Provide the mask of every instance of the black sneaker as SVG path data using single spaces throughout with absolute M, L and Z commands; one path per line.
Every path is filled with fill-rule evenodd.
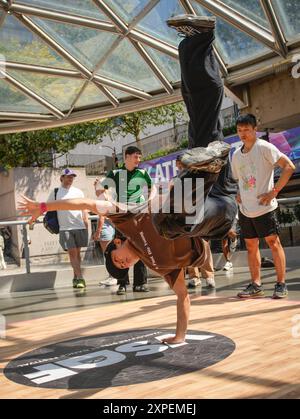
M 193 35 L 214 30 L 216 22 L 216 17 L 201 16 L 197 16 L 190 14 L 183 14 L 185 15 L 180 15 L 172 17 L 166 21 L 167 25 L 177 30 L 178 32 L 187 36 L 193 36 Z
M 118 289 L 116 294 L 119 295 L 125 295 L 126 293 L 126 286 L 122 285 L 120 285 Z
M 282 283 L 276 282 L 273 295 L 272 297 L 273 299 L 277 299 L 286 298 L 288 295 L 288 291 L 287 287 L 285 283 Z
M 227 157 L 230 151 L 231 146 L 227 143 L 222 141 L 214 141 L 206 147 L 198 147 L 188 150 L 182 155 L 181 160 L 183 167 L 189 171 L 194 171 L 196 172 L 201 171 L 213 173 L 219 173 L 224 165 L 226 165 L 227 161 Z
M 262 285 L 260 285 L 260 286 L 254 283 L 250 283 L 245 289 L 237 294 L 238 297 L 241 298 L 252 298 L 263 297 L 264 295 L 264 291 Z
M 133 291 L 136 292 L 148 292 L 150 291 L 148 287 L 146 287 L 148 286 L 144 284 L 142 285 L 133 286 Z

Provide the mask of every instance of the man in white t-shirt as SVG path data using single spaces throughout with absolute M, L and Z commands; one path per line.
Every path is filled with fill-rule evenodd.
M 255 116 L 251 114 L 238 116 L 237 123 L 237 133 L 244 144 L 233 153 L 232 162 L 233 175 L 239 182 L 239 191 L 237 195 L 237 201 L 239 205 L 239 222 L 242 234 L 245 240 L 248 253 L 248 261 L 252 282 L 242 291 L 237 294 L 239 298 L 252 298 L 264 296 L 260 273 L 261 261 L 259 246 L 259 238 L 264 238 L 272 252 L 277 276 L 277 280 L 272 298 L 285 298 L 288 293 L 285 282 L 286 266 L 285 254 L 279 238 L 279 223 L 276 215 L 278 204 L 276 198 L 281 189 L 285 186 L 295 170 L 295 166 L 287 156 L 282 153 L 272 144 L 256 137 L 257 125 Z M 281 167 L 281 175 L 274 187 L 274 166 Z
M 81 254 L 80 256 L 81 247 L 87 247 L 88 243 L 88 211 L 69 210 L 67 211 L 57 211 L 59 226 L 59 240 L 62 248 L 68 252 L 71 264 L 74 272 L 73 285 L 74 288 L 85 288 L 86 286 L 81 269 Z M 79 189 L 72 186 L 75 178 L 78 175 L 72 170 L 67 168 L 62 171 L 60 179 L 61 181 L 61 185 L 57 192 L 56 200 L 60 200 L 76 198 L 83 198 L 84 196 L 83 192 Z M 54 190 L 50 195 L 48 201 L 54 200 Z

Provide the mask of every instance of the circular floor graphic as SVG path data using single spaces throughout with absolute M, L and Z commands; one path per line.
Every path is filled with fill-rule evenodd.
M 24 354 L 10 362 L 5 368 L 4 373 L 7 378 L 19 384 L 37 387 L 61 389 L 79 389 L 102 388 L 143 383 L 170 378 L 206 368 L 221 361 L 230 355 L 235 349 L 235 342 L 223 335 L 208 332 L 196 331 L 189 331 L 185 343 L 178 345 L 163 345 L 160 340 L 167 335 L 173 335 L 173 330 L 148 330 L 134 330 L 116 333 L 98 335 L 70 340 L 49 345 Z

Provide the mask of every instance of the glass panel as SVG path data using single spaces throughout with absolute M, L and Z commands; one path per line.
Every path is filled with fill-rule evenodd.
M 69 108 L 83 85 L 84 81 L 80 79 L 71 79 L 64 77 L 58 77 L 50 75 L 24 72 L 12 70 L 8 71 L 8 73 L 34 92 L 51 103 L 61 110 L 65 110 Z
M 48 20 L 44 20 L 37 18 L 33 18 L 34 21 L 57 42 L 65 48 L 70 54 L 76 58 L 89 69 L 93 70 L 95 66 L 107 51 L 118 36 L 112 33 L 99 31 L 97 30 L 70 24 L 64 24 Z
M 269 22 L 261 6 L 260 0 L 223 0 L 221 1 L 247 17 L 253 20 L 254 22 L 259 24 L 264 27 L 270 28 Z
M 250 59 L 260 54 L 271 51 L 268 48 L 243 32 L 218 17 L 217 19 L 216 34 L 217 47 L 226 64 L 232 64 L 246 59 Z M 208 10 L 203 8 L 193 0 L 193 5 L 198 15 L 212 15 Z
M 64 12 L 72 14 L 81 16 L 94 18 L 107 21 L 108 20 L 104 14 L 102 14 L 101 10 L 95 6 L 92 0 L 66 0 L 62 1 L 54 0 L 21 0 L 20 3 L 28 5 L 33 6 L 44 8 L 53 11 Z
M 20 63 L 34 64 L 43 66 L 54 67 L 69 69 L 74 69 L 71 65 L 50 48 L 40 39 L 34 34 L 22 25 L 21 25 L 17 19 L 10 15 L 7 15 L 4 23 L 0 29 L 0 54 L 6 57 L 6 61 L 12 61 Z
M 16 88 L 7 82 L 0 78 L 0 111 L 5 112 L 19 112 L 38 113 L 49 114 L 49 110 L 41 105 L 39 103 L 28 97 Z
M 124 21 L 128 23 L 132 21 L 134 17 L 138 15 L 141 11 L 147 4 L 149 0 L 106 0 L 106 3 L 114 10 L 117 15 L 121 17 Z
M 287 39 L 292 39 L 300 37 L 300 0 L 273 0 L 272 3 L 281 23 L 286 34 Z
M 108 99 L 94 84 L 90 82 L 86 88 L 83 91 L 80 96 L 75 105 L 75 108 L 92 105 L 98 104 L 102 104 L 106 102 L 110 103 Z
M 177 31 L 167 26 L 166 21 L 169 17 L 177 15 L 186 13 L 177 0 L 170 0 L 166 1 L 160 1 L 157 6 L 152 9 L 148 15 L 138 23 L 137 28 L 175 46 L 177 46 L 182 39 L 178 36 Z
M 145 91 L 149 91 L 163 87 L 158 80 L 153 74 L 151 70 L 132 45 L 127 39 L 124 39 L 108 58 L 100 69 L 96 72 L 101 75 L 127 84 Z
M 120 100 L 121 99 L 128 98 L 132 98 L 132 97 L 129 93 L 113 88 L 109 87 L 109 89 L 113 95 L 115 95 L 116 98 Z
M 167 78 L 171 83 L 177 82 L 181 80 L 181 75 L 179 61 L 157 50 L 151 48 L 147 46 L 144 46 L 147 51 L 151 57 L 155 62 Z

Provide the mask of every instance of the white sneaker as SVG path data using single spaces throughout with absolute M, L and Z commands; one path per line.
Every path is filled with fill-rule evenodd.
M 188 283 L 188 287 L 191 288 L 196 288 L 197 286 L 201 286 L 201 279 L 197 277 L 193 277 L 195 278 L 190 279 Z
M 214 277 L 210 277 L 212 278 L 206 278 L 206 283 L 207 287 L 212 288 L 216 288 L 216 286 L 215 282 Z
M 232 262 L 228 261 L 227 261 L 224 266 L 223 269 L 224 271 L 228 271 L 232 269 L 233 267 L 233 266 Z
M 117 285 L 117 279 L 113 278 L 114 277 L 110 277 L 105 280 L 100 281 L 99 284 L 99 285 L 112 286 Z

